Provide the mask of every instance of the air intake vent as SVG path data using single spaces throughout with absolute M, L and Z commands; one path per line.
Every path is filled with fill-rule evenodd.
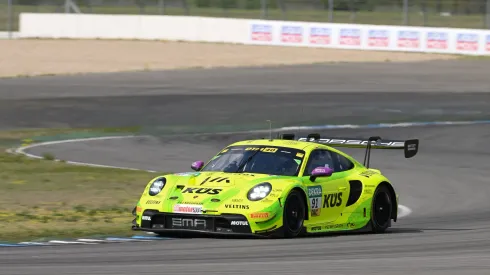
M 350 194 L 346 205 L 347 207 L 354 204 L 356 202 L 357 202 L 361 195 L 363 188 L 362 182 L 357 180 L 352 180 L 354 181 L 349 181 L 350 187 Z

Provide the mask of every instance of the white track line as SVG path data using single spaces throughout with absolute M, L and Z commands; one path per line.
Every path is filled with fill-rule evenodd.
M 81 142 L 103 140 L 118 139 L 127 138 L 131 138 L 144 137 L 142 136 L 129 135 L 131 136 L 111 136 L 105 137 L 85 138 L 65 140 L 57 141 L 43 142 L 26 146 L 23 146 L 16 149 L 8 149 L 7 152 L 21 154 L 26 156 L 32 158 L 42 159 L 43 157 L 27 153 L 25 150 L 30 149 L 35 147 L 39 147 L 48 145 L 52 145 L 68 143 Z M 130 170 L 141 171 L 145 171 L 153 173 L 157 172 L 152 170 L 147 170 L 125 167 L 102 165 L 90 163 L 69 161 L 65 161 L 65 163 L 76 165 L 95 167 L 109 168 Z M 406 206 L 400 204 L 398 208 L 399 213 L 398 217 L 401 218 L 410 215 L 412 212 L 412 210 Z M 56 159 L 53 161 L 60 161 L 62 160 Z
M 17 148 L 18 149 L 10 149 L 6 151 L 10 153 L 12 152 L 24 155 L 31 158 L 43 159 L 43 157 L 27 153 L 25 150 L 33 148 L 38 147 L 49 145 L 54 145 L 68 143 L 81 142 L 99 140 L 119 139 L 126 138 L 131 138 L 142 137 L 140 136 L 111 136 L 107 137 L 85 138 L 78 139 L 74 139 L 57 141 L 43 142 Z M 86 166 L 106 168 L 122 169 L 126 170 L 145 171 L 154 173 L 157 171 L 131 168 L 127 167 L 123 167 L 97 164 L 81 162 L 69 161 L 65 161 L 66 163 L 74 165 Z M 53 160 L 60 162 L 60 159 Z

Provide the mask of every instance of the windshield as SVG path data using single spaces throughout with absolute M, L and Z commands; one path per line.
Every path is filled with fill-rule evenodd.
M 250 173 L 257 173 L 273 175 L 292 176 L 297 175 L 305 154 L 304 151 L 290 148 L 273 146 L 233 146 L 225 149 L 213 158 L 201 171 L 241 172 Z

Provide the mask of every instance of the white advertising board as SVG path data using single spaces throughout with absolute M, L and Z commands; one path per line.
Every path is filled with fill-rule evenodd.
M 221 18 L 174 16 L 112 15 L 71 14 L 55 14 L 21 13 L 20 18 L 20 26 L 19 37 L 24 38 L 116 39 L 128 39 L 213 42 L 302 47 L 322 47 L 348 49 L 417 52 L 462 54 L 467 55 L 490 55 L 490 31 L 471 29 L 436 28 L 351 24 L 319 23 Z

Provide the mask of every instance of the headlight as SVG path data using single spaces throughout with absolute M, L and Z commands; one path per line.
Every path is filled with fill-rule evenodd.
M 149 189 L 149 194 L 150 196 L 154 196 L 161 192 L 165 185 L 166 181 L 166 179 L 162 177 L 155 180 L 151 185 Z
M 265 183 L 261 183 L 255 186 L 251 189 L 249 191 L 247 195 L 248 199 L 252 201 L 257 201 L 265 198 L 272 190 L 272 186 L 270 183 L 266 182 Z

